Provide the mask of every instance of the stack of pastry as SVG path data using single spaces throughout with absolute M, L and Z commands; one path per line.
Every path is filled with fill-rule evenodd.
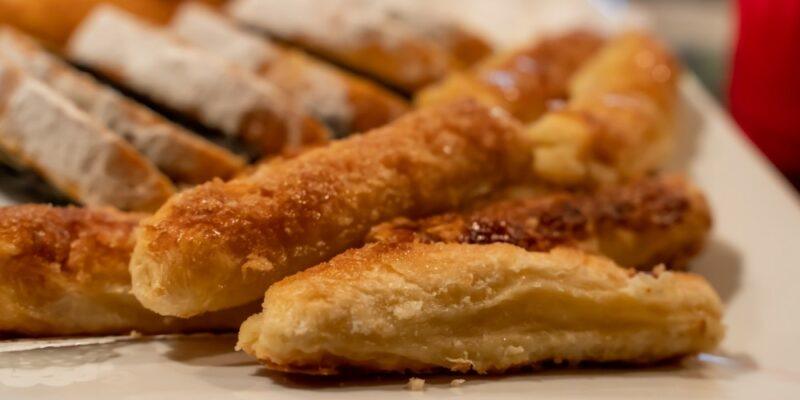
M 723 337 L 721 301 L 703 277 L 684 271 L 702 247 L 711 227 L 710 210 L 701 191 L 681 176 L 656 174 L 668 153 L 679 69 L 670 52 L 646 33 L 630 32 L 608 37 L 587 31 L 540 38 L 526 47 L 486 57 L 487 44 L 464 28 L 393 1 L 381 0 L 350 14 L 344 11 L 361 2 L 235 0 L 220 11 L 191 2 L 180 7 L 166 26 L 154 25 L 117 8 L 97 6 L 64 41 L 63 54 L 149 104 L 241 142 L 250 154 L 270 155 L 291 151 L 244 169 L 244 160 L 62 61 L 9 27 L 0 33 L 0 145 L 9 158 L 32 169 L 87 208 L 22 205 L 0 210 L 0 332 L 34 336 L 120 333 L 131 330 L 156 333 L 230 329 L 241 324 L 238 347 L 274 370 L 333 375 L 343 371 L 496 372 L 553 361 L 649 363 L 713 350 Z M 395 120 L 409 105 L 369 76 L 414 94 L 416 109 Z M 300 46 L 365 75 L 358 76 L 301 51 Z M 280 45 L 238 24 L 280 37 Z M 178 194 L 163 174 L 187 187 Z M 316 9 L 313 28 L 302 10 Z M 243 321 L 260 300 L 263 310 Z M 154 211 L 153 215 L 128 213 L 124 210 Z

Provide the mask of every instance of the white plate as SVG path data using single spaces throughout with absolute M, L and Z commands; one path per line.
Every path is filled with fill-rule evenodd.
M 309 379 L 266 372 L 246 356 L 232 351 L 233 336 L 201 336 L 148 339 L 121 338 L 77 340 L 0 343 L 0 399 L 80 399 L 97 397 L 119 399 L 312 399 L 316 398 L 381 399 L 417 397 L 440 398 L 556 398 L 601 399 L 638 398 L 655 395 L 661 398 L 800 398 L 800 247 L 800 200 L 782 178 L 752 147 L 692 76 L 682 81 L 681 142 L 673 169 L 685 170 L 707 193 L 715 214 L 715 229 L 712 240 L 700 258 L 693 263 L 693 270 L 706 276 L 719 292 L 727 305 L 725 321 L 729 332 L 718 352 L 676 365 L 645 369 L 602 369 L 560 370 L 495 377 L 467 376 L 465 385 L 452 389 L 449 382 L 458 376 L 429 376 L 425 391 L 412 393 L 403 389 L 408 377 L 378 377 L 355 379 Z M 478 10 L 482 0 L 472 0 L 461 8 Z M 495 36 L 506 38 L 513 36 L 506 31 Z M 524 14 L 517 13 L 515 19 L 522 22 Z M 523 0 L 506 0 L 520 6 Z

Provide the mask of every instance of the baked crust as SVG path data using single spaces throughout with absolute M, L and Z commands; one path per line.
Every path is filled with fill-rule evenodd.
M 515 50 L 490 57 L 467 71 L 454 72 L 444 80 L 424 89 L 416 95 L 415 103 L 422 107 L 439 104 L 466 97 L 474 98 L 490 106 L 501 106 L 524 123 L 530 123 L 547 111 L 549 103 L 567 100 L 570 80 L 582 65 L 596 53 L 603 43 L 603 37 L 587 31 L 572 31 L 560 35 L 547 37 Z
M 489 54 L 492 48 L 483 38 L 451 20 L 433 14 L 413 2 L 346 0 L 296 0 L 289 2 L 278 0 L 233 0 L 226 7 L 231 16 L 242 23 L 324 56 L 365 74 L 373 76 L 393 86 L 410 93 L 445 76 L 448 72 L 468 67 Z
M 124 210 L 151 211 L 159 207 L 174 192 L 174 188 L 166 177 L 126 142 L 39 81 L 26 74 L 14 65 L 0 58 L 0 150 L 19 168 L 31 169 L 58 190 L 72 199 L 83 204 L 98 206 L 112 206 Z
M 405 242 L 434 243 L 438 242 L 474 244 L 508 243 L 533 251 L 547 251 L 559 246 L 568 246 L 603 255 L 623 266 L 649 270 L 661 264 L 671 268 L 684 268 L 689 259 L 701 250 L 711 227 L 711 217 L 708 205 L 702 193 L 679 175 L 639 180 L 622 186 L 613 186 L 589 193 L 554 192 L 550 194 L 492 201 L 461 212 L 448 213 L 420 220 L 402 218 L 376 226 L 367 238 L 369 242 L 401 243 Z
M 231 177 L 244 166 L 244 160 L 221 147 L 215 145 L 169 121 L 146 107 L 131 100 L 85 73 L 81 72 L 39 46 L 33 39 L 9 27 L 0 27 L 0 55 L 27 73 L 47 84 L 49 88 L 70 100 L 75 105 L 125 139 L 175 182 L 193 184 L 203 183 L 216 177 L 225 179 Z
M 262 313 L 249 318 L 240 329 L 238 347 L 264 362 L 267 368 L 309 374 L 335 374 L 347 369 L 388 372 L 429 372 L 442 369 L 458 372 L 494 373 L 545 362 L 613 362 L 650 363 L 710 350 L 718 344 L 725 332 L 721 322 L 722 306 L 716 293 L 701 276 L 678 272 L 632 273 L 601 257 L 590 256 L 575 250 L 559 249 L 546 253 L 535 253 L 507 244 L 478 245 L 405 243 L 375 245 L 349 251 L 326 263 L 278 282 L 267 290 Z
M 361 132 L 382 126 L 408 111 L 408 104 L 399 96 L 376 84 L 297 50 L 293 50 L 273 42 L 267 38 L 244 29 L 211 8 L 198 3 L 187 2 L 179 8 L 169 28 L 184 40 L 257 73 L 289 94 L 294 100 L 303 105 L 309 114 L 313 115 L 326 124 L 337 136 L 342 137 L 355 132 Z
M 128 265 L 134 242 L 134 231 L 144 214 L 124 213 L 110 209 L 57 208 L 43 205 L 26 205 L 0 208 L 0 335 L 42 336 L 97 335 L 127 333 L 133 330 L 147 334 L 183 332 L 203 330 L 233 330 L 244 318 L 248 310 L 234 310 L 189 320 L 162 317 L 142 307 L 130 292 L 130 277 Z
M 359 245 L 372 225 L 403 215 L 414 217 L 424 216 L 459 207 L 511 181 L 521 180 L 528 171 L 530 151 L 518 124 L 501 110 L 486 108 L 470 100 L 408 114 L 386 127 L 310 150 L 292 159 L 261 165 L 251 174 L 227 183 L 212 182 L 184 192 L 174 197 L 151 218 L 145 221 L 132 259 L 133 291 L 145 306 L 165 315 L 187 316 L 242 304 L 259 298 L 270 283 L 327 259 L 348 248 Z
M 673 55 L 662 45 L 643 32 L 628 32 L 610 40 L 575 76 L 570 85 L 569 100 L 564 108 L 547 113 L 528 129 L 528 135 L 535 144 L 534 168 L 540 178 L 560 185 L 581 185 L 629 180 L 646 174 L 659 166 L 670 152 L 673 136 L 673 109 L 680 69 Z

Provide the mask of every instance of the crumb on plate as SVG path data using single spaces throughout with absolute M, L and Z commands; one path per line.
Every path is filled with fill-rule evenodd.
M 450 382 L 450 386 L 453 387 L 460 387 L 467 381 L 464 379 L 454 379 Z
M 410 378 L 406 386 L 409 390 L 414 391 L 420 391 L 424 390 L 426 381 L 423 379 L 413 377 L 411 378 Z

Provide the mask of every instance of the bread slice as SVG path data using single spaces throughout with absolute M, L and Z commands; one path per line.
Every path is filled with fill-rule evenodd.
M 0 208 L 0 336 L 49 336 L 125 334 L 134 330 L 141 333 L 156 334 L 197 331 L 233 331 L 251 311 L 252 307 L 218 313 L 187 320 L 163 317 L 144 308 L 130 292 L 130 277 L 128 263 L 135 240 L 134 232 L 143 214 L 127 213 L 105 208 L 86 209 L 73 207 L 59 208 L 42 205 L 22 205 Z
M 490 53 L 492 49 L 483 38 L 424 6 L 424 2 L 405 2 L 390 0 L 233 0 L 228 5 L 228 13 L 242 23 L 328 57 L 355 70 L 371 75 L 407 92 L 412 92 L 443 77 L 449 72 L 471 65 Z
M 355 132 L 361 132 L 384 125 L 407 111 L 408 106 L 403 99 L 380 86 L 296 50 L 291 50 L 276 44 L 264 37 L 246 30 L 208 6 L 197 3 L 187 2 L 179 8 L 171 24 L 171 30 L 185 40 L 258 74 L 282 89 L 304 106 L 307 111 L 322 121 L 340 137 Z
M 87 17 L 71 38 L 67 47 L 67 53 L 75 61 L 100 72 L 116 82 L 137 92 L 166 107 L 192 117 L 209 127 L 244 141 L 257 153 L 270 154 L 288 147 L 295 147 L 327 140 L 330 134 L 321 124 L 294 105 L 285 93 L 252 73 L 187 44 L 175 36 L 111 6 L 99 6 Z
M 374 245 L 346 252 L 326 263 L 289 277 L 267 289 L 262 313 L 248 319 L 241 327 L 237 347 L 258 358 L 271 370 L 327 375 L 356 370 L 372 372 L 431 372 L 444 369 L 456 372 L 499 373 L 520 367 L 554 363 L 606 362 L 651 363 L 714 349 L 724 336 L 721 301 L 709 283 L 699 275 L 675 272 L 635 273 L 621 268 L 609 260 L 570 249 L 558 249 L 544 253 L 530 252 L 509 244 L 472 245 L 407 243 Z
M 9 27 L 0 27 L 0 56 L 41 81 L 125 139 L 175 182 L 191 184 L 203 183 L 216 177 L 229 178 L 244 167 L 244 160 L 221 147 L 215 145 L 170 122 L 148 108 L 129 99 L 85 73 L 81 72 L 39 46 L 33 39 Z
M 168 179 L 126 142 L 39 81 L 21 71 L 11 63 L 0 59 L 0 149 L 20 166 L 34 170 L 56 188 L 74 200 L 84 204 L 113 206 L 125 210 L 153 211 L 158 207 L 175 191 Z

